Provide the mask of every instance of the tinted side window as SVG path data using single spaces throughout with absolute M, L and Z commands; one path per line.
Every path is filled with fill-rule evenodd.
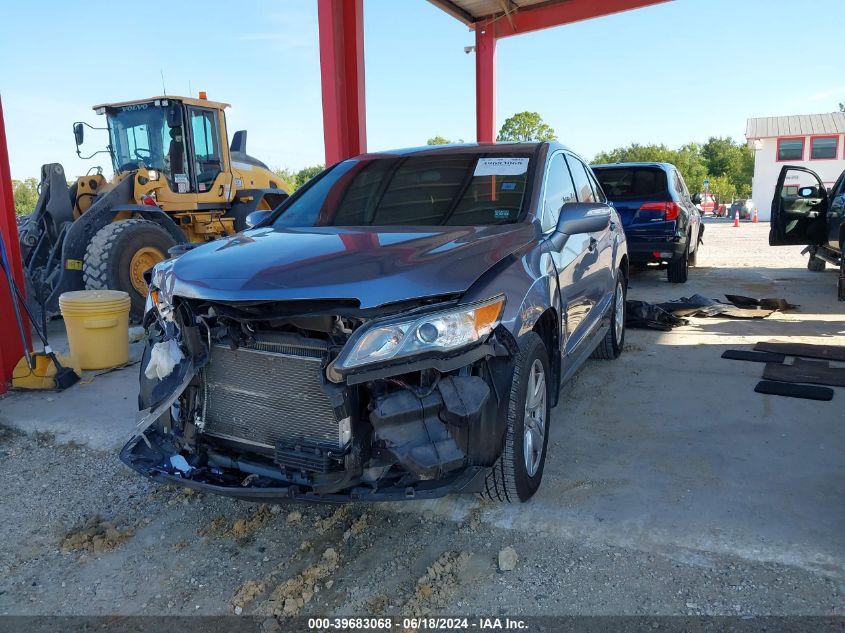
M 682 195 L 685 199 L 690 199 L 690 193 L 680 172 L 676 172 L 680 187 L 680 191 Z
M 602 203 L 606 203 L 607 199 L 601 187 L 597 181 L 595 175 L 591 169 L 587 168 L 587 173 L 594 191 L 596 201 Z
M 575 191 L 569 170 L 562 154 L 558 153 L 550 161 L 547 179 L 545 186 L 544 200 L 541 224 L 544 231 L 554 228 L 557 224 L 561 209 L 563 205 L 576 200 Z
M 576 190 L 578 201 L 586 203 L 597 202 L 585 167 L 583 163 L 571 156 L 567 156 L 567 161 L 569 164 Z
M 679 174 L 675 171 L 673 181 L 674 179 L 674 188 L 679 197 L 682 199 L 684 198 L 684 190 L 680 180 Z

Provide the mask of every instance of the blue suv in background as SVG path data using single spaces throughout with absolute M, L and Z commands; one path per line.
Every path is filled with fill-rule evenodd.
M 689 266 L 694 265 L 704 228 L 696 204 L 701 201 L 698 193 L 691 197 L 678 168 L 668 163 L 615 163 L 591 166 L 607 197 L 621 218 L 626 236 L 631 264 L 657 263 L 666 265 L 668 282 L 683 283 L 687 281 Z

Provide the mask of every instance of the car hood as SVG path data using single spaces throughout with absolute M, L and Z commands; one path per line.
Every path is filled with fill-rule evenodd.
M 273 301 L 326 299 L 357 300 L 364 309 L 410 299 L 463 293 L 490 267 L 536 239 L 536 227 L 529 223 L 474 227 L 411 227 L 345 228 L 341 227 L 259 228 L 203 245 L 158 265 L 153 274 L 153 284 L 166 295 L 217 301 Z

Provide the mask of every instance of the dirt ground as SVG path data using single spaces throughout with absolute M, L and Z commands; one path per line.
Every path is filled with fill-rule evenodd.
M 631 280 L 631 298 L 656 301 L 699 293 L 718 298 L 726 292 L 761 297 L 785 297 L 801 309 L 757 322 L 699 318 L 671 333 L 629 330 L 625 354 L 616 362 L 590 361 L 563 391 L 560 406 L 554 411 L 544 484 L 535 499 L 520 507 L 498 507 L 467 496 L 392 505 L 257 505 L 155 485 L 135 475 L 118 461 L 116 453 L 132 426 L 138 365 L 97 377 L 62 394 L 14 394 L 0 400 L 0 614 L 122 614 L 401 615 L 431 613 L 494 615 L 589 614 L 845 615 L 845 442 L 844 389 L 828 403 L 754 394 L 761 366 L 718 358 L 725 348 L 749 349 L 756 340 L 779 339 L 845 344 L 845 316 L 835 298 L 836 272 L 810 273 L 798 247 L 770 248 L 766 243 L 767 225 L 709 223 L 699 263 L 685 286 L 669 285 L 661 271 L 639 272 Z M 511 571 L 499 569 L 500 552 L 510 552 Z

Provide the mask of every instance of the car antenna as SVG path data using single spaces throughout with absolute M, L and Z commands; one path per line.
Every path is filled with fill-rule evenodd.
M 164 69 L 160 68 L 160 72 L 162 84 L 162 92 L 163 96 L 167 96 L 166 93 L 165 82 L 164 77 L 163 70 Z

